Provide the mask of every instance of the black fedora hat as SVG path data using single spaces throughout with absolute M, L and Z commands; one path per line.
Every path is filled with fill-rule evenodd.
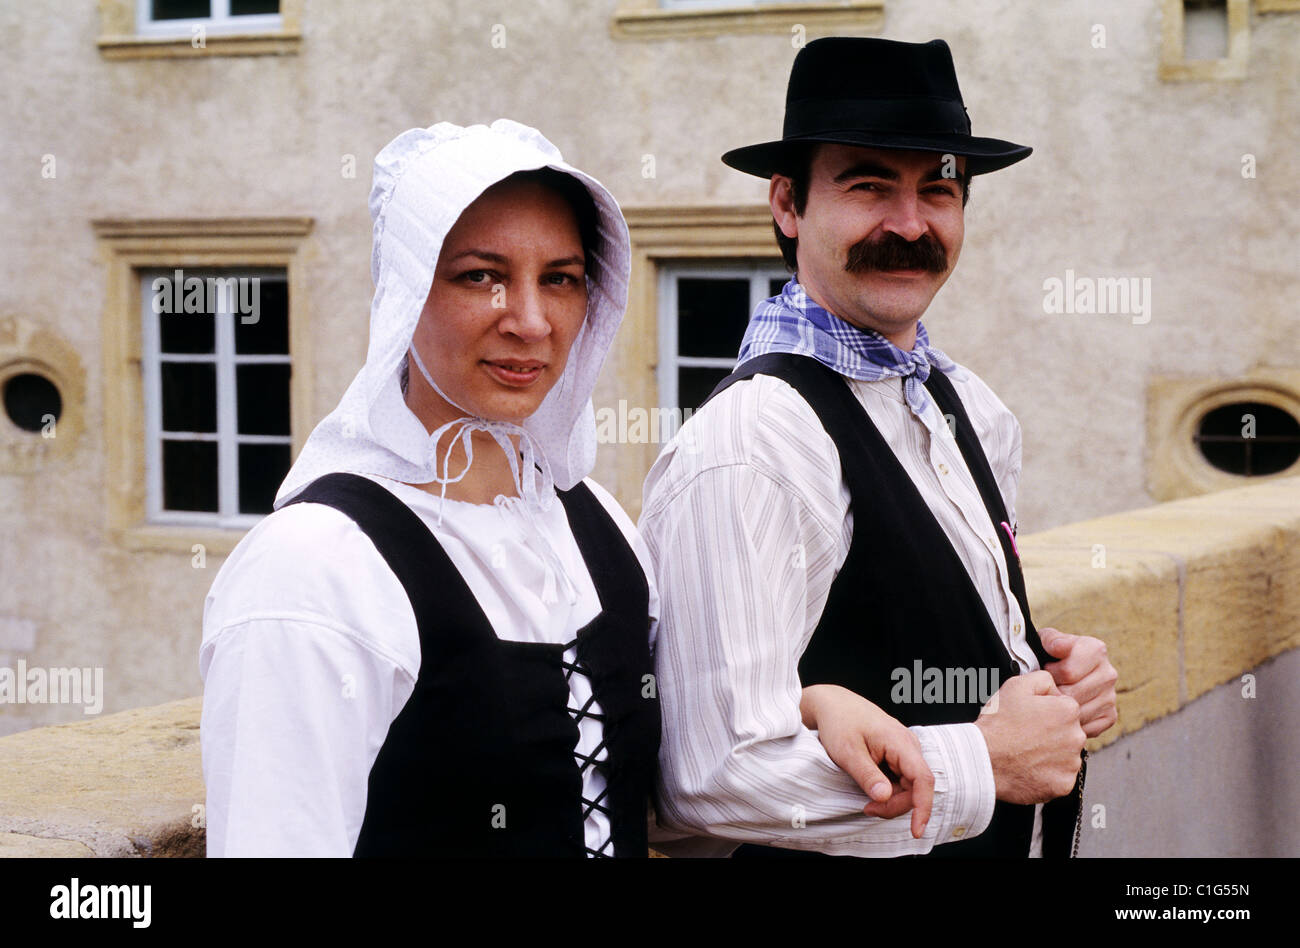
M 942 39 L 918 44 L 871 38 L 829 37 L 810 42 L 796 55 L 788 82 L 783 139 L 730 150 L 721 159 L 735 169 L 765 178 L 782 171 L 790 151 L 804 143 L 832 143 L 866 147 L 928 151 L 964 156 L 969 174 L 981 174 L 1001 169 L 1030 155 L 1032 148 L 999 139 L 972 137 L 969 118 L 962 100 L 949 47 Z

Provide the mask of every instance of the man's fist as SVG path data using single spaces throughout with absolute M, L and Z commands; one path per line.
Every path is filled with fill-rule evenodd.
M 1043 670 L 1049 673 L 1060 692 L 1074 699 L 1079 705 L 1079 721 L 1088 737 L 1096 737 L 1117 722 L 1116 685 L 1118 673 L 1108 660 L 1105 643 L 1097 638 L 1067 634 L 1052 628 L 1043 628 L 1039 632 L 1045 650 L 1059 660 L 1045 665 Z
M 994 774 L 997 799 L 1018 804 L 1042 803 L 1067 794 L 1073 789 L 1081 763 L 1081 753 L 1086 737 L 1080 722 L 1080 710 L 1076 700 L 1059 692 L 1048 671 L 1041 670 L 1010 678 L 983 708 L 976 722 L 986 741 Z

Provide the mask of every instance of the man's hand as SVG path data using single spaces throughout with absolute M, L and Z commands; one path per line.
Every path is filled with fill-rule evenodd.
M 1088 737 L 1096 737 L 1118 721 L 1115 684 L 1119 675 L 1108 660 L 1105 643 L 1097 638 L 1067 634 L 1053 628 L 1043 628 L 1039 632 L 1045 650 L 1059 660 L 1045 665 L 1044 670 L 1050 673 L 1059 691 L 1075 700 L 1079 706 L 1079 721 Z
M 1073 698 L 1061 694 L 1047 671 L 1040 670 L 1010 678 L 983 708 L 976 722 L 986 741 L 994 774 L 997 799 L 1019 804 L 1041 803 L 1068 794 L 1073 788 L 1081 763 L 1081 752 L 1087 736 L 1080 724 L 1079 707 Z
M 914 838 L 921 839 L 930 817 L 933 803 L 934 777 L 922 754 L 918 739 L 900 722 L 866 699 L 847 689 L 833 685 L 814 685 L 803 689 L 800 707 L 804 725 L 815 730 L 830 759 L 854 779 L 872 801 L 863 808 L 865 814 L 890 820 L 912 808 L 911 831 Z M 883 760 L 898 779 L 893 783 L 877 765 Z

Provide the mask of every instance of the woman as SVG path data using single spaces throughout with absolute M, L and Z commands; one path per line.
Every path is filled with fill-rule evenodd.
M 590 395 L 626 304 L 629 249 L 626 225 L 612 197 L 532 129 L 503 119 L 489 127 L 442 124 L 403 133 L 377 155 L 372 193 L 374 293 L 367 360 L 337 407 L 313 432 L 280 490 L 275 512 L 250 531 L 225 562 L 206 600 L 199 670 L 206 683 L 201 727 L 209 855 L 642 856 L 660 727 L 651 660 L 657 600 L 643 543 L 614 498 L 588 479 L 597 444 Z M 820 685 L 804 691 L 805 722 L 864 788 L 884 779 L 873 763 L 886 755 L 897 774 L 925 769 L 908 731 L 855 695 Z M 866 809 L 890 817 L 911 805 L 907 791 Z M 662 834 L 655 845 L 684 854 L 710 851 Z
M 597 443 L 590 395 L 626 304 L 629 249 L 626 225 L 612 197 L 533 129 L 501 119 L 489 127 L 442 124 L 404 132 L 377 155 L 372 193 L 374 294 L 367 361 L 335 410 L 315 429 L 281 488 L 275 512 L 250 531 L 222 567 L 206 602 L 200 665 L 205 684 L 202 730 L 209 855 L 645 856 L 646 812 L 660 730 L 651 665 L 650 621 L 657 606 L 635 527 L 611 497 L 588 479 Z

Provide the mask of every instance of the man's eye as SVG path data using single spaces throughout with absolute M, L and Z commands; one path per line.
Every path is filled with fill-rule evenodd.
M 861 182 L 852 186 L 851 190 L 873 190 L 877 189 L 877 185 L 872 182 Z

